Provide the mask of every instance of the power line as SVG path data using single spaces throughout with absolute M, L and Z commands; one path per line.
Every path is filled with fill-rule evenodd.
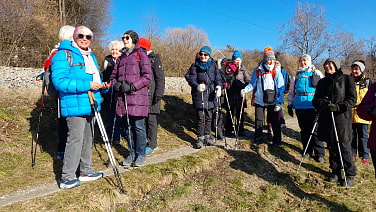
M 242 19 L 227 15 L 227 14 L 222 13 L 202 7 L 196 5 L 180 0 L 175 0 L 177 1 L 195 8 L 197 8 L 201 10 L 207 11 L 214 14 L 225 17 L 231 19 L 236 20 L 240 22 L 242 22 L 248 25 L 254 26 L 260 28 L 277 33 L 278 33 L 278 31 L 255 23 L 252 23 L 248 21 Z

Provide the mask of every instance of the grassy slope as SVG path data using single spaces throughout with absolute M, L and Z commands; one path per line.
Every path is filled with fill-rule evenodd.
M 282 151 L 269 151 L 266 145 L 262 145 L 257 152 L 250 150 L 249 146 L 251 141 L 247 139 L 241 140 L 239 150 L 228 150 L 212 147 L 203 149 L 196 154 L 175 159 L 159 164 L 146 166 L 121 174 L 128 195 L 120 195 L 112 177 L 83 185 L 74 189 L 0 208 L 0 211 L 116 211 L 273 211 L 279 210 L 286 211 L 375 211 L 375 196 L 373 192 L 376 187 L 372 167 L 356 162 L 358 173 L 354 187 L 347 191 L 338 185 L 325 182 L 323 176 L 329 172 L 328 163 L 319 164 L 312 160 L 304 162 L 299 174 L 295 172 L 300 160 L 299 153 L 301 148 L 297 129 L 287 128 L 284 132 Z M 34 186 L 53 181 L 60 177 L 62 162 L 54 158 L 57 140 L 53 115 L 54 101 L 46 99 L 46 109 L 42 117 L 41 128 L 43 133 L 38 134 L 42 148 L 38 148 L 35 168 L 31 169 L 31 139 L 37 128 L 39 112 L 35 107 L 40 95 L 38 90 L 13 91 L 0 89 L 0 127 L 1 132 L 0 145 L 0 195 L 28 186 Z M 159 143 L 160 148 L 156 154 L 188 145 L 195 139 L 195 113 L 191 106 L 190 95 L 167 95 L 164 100 L 163 109 L 160 116 Z M 105 169 L 106 155 L 100 137 L 96 137 L 93 153 L 93 165 L 98 170 Z M 247 111 L 246 128 L 252 130 L 253 108 L 249 107 Z M 118 162 L 126 155 L 126 148 L 119 148 L 114 151 Z

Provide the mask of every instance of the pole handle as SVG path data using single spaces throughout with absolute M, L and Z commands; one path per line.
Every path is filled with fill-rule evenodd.
M 95 103 L 95 98 L 92 91 L 88 91 L 89 100 L 91 105 L 94 105 Z

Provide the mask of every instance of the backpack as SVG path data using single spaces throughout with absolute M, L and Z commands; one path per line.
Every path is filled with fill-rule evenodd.
M 43 81 L 43 86 L 45 86 L 48 94 L 50 97 L 51 98 L 55 98 L 57 97 L 59 93 L 54 86 L 52 82 L 52 77 L 51 62 L 53 57 L 58 51 L 57 49 L 50 54 L 49 58 L 45 60 L 44 65 L 44 71 L 42 79 Z M 63 50 L 66 54 L 68 62 L 70 67 L 73 66 L 72 63 L 73 59 L 72 58 L 71 52 L 69 50 L 63 49 Z

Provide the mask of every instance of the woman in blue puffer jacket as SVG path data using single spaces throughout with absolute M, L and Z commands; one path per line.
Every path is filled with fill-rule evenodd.
M 103 173 L 95 172 L 91 165 L 92 144 L 94 135 L 94 120 L 88 94 L 89 90 L 93 92 L 97 102 L 101 103 L 101 96 L 99 90 L 103 89 L 105 92 L 110 85 L 106 83 L 102 85 L 97 63 L 96 58 L 89 47 L 93 38 L 93 34 L 91 30 L 83 25 L 75 28 L 73 35 L 74 42 L 66 40 L 60 44 L 58 53 L 53 57 L 51 65 L 52 71 L 52 81 L 55 87 L 59 92 L 59 97 L 61 101 L 61 115 L 66 118 L 68 129 L 68 134 L 63 163 L 62 175 L 60 185 L 60 189 L 69 189 L 80 185 L 80 181 L 89 181 L 96 180 L 103 177 Z M 77 180 L 76 171 L 80 166 L 80 175 Z M 100 110 L 100 103 L 97 108 Z

